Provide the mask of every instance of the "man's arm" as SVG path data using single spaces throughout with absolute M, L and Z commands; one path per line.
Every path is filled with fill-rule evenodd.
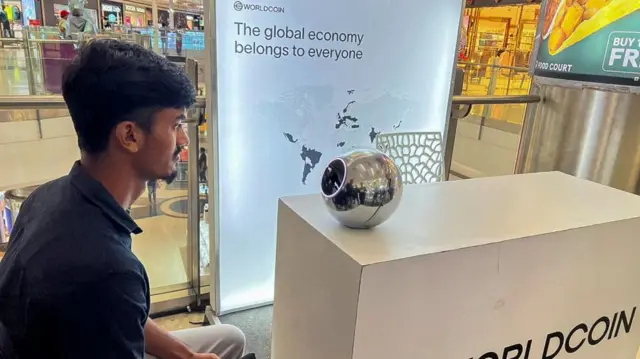
M 146 352 L 161 359 L 190 359 L 194 357 L 194 352 L 188 347 L 186 345 L 175 338 L 168 332 L 159 326 L 150 318 L 149 318 L 144 329 Z

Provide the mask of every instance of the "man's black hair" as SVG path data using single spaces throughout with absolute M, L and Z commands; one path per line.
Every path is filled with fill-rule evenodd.
M 115 40 L 95 40 L 84 46 L 78 55 L 64 72 L 62 83 L 62 93 L 69 110 L 78 138 L 78 143 L 81 150 L 90 154 L 99 154 L 107 149 L 110 134 L 117 125 L 125 120 L 134 121 L 146 130 L 150 130 L 154 116 L 158 111 L 168 108 L 182 109 L 190 107 L 195 101 L 196 93 L 193 85 L 183 70 L 163 57 L 138 45 L 126 43 Z

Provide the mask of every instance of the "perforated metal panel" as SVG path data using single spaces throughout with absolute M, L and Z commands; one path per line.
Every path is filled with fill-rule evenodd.
M 401 133 L 381 134 L 376 139 L 376 145 L 377 149 L 385 153 L 392 158 L 402 173 L 403 184 L 411 184 L 437 182 L 442 181 L 443 165 L 443 158 L 442 135 L 440 132 L 409 132 L 407 133 Z

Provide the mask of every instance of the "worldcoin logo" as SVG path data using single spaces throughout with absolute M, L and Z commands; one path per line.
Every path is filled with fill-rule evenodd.
M 241 11 L 243 9 L 243 5 L 241 1 L 236 1 L 234 4 L 234 9 L 237 11 Z

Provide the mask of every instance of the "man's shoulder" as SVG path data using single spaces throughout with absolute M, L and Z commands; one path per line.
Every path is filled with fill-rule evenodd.
M 46 183 L 39 186 L 31 193 L 21 206 L 21 213 L 27 212 L 33 209 L 36 210 L 46 210 L 54 206 L 59 209 L 65 209 L 69 207 L 67 204 L 69 198 L 78 198 L 70 177 L 69 175 L 64 176 Z
M 88 233 L 69 226 L 61 226 L 52 233 L 44 233 L 44 230 L 37 230 L 31 233 L 28 238 L 24 238 L 20 246 L 15 248 L 18 254 L 18 260 L 15 264 L 21 266 L 32 280 L 41 280 L 52 283 L 63 281 L 72 278 L 74 283 L 96 281 L 115 274 L 136 274 L 143 278 L 146 277 L 144 267 L 137 257 L 112 234 L 99 231 Z
M 108 224 L 108 220 L 105 220 L 99 208 L 84 196 L 74 183 L 71 176 L 67 175 L 39 186 L 22 204 L 18 218 L 23 223 L 17 223 L 16 226 L 28 226 L 35 229 L 43 229 L 50 234 L 75 233 L 79 229 L 90 227 L 98 232 L 100 224 Z M 40 233 L 44 236 L 48 233 Z
M 89 280 L 109 274 L 115 270 L 132 271 L 144 274 L 144 268 L 125 242 L 131 238 L 113 230 L 113 226 L 98 207 L 86 200 L 73 184 L 69 175 L 45 184 L 36 189 L 24 203 L 13 231 L 9 251 L 14 251 L 18 254 L 19 264 L 29 272 L 43 272 L 44 277 L 55 276 L 58 272 L 77 271 L 74 277 Z

